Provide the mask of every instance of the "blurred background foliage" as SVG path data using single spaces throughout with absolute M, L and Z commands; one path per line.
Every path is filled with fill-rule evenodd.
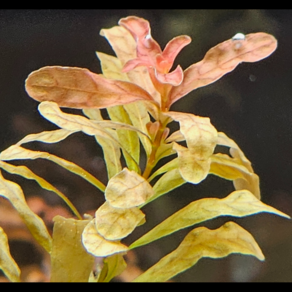
M 192 42 L 178 56 L 175 65 L 180 64 L 184 68 L 201 60 L 210 48 L 238 33 L 266 32 L 274 35 L 278 41 L 278 49 L 269 57 L 257 63 L 244 63 L 215 83 L 192 92 L 174 105 L 171 110 L 188 112 L 203 116 L 208 116 L 215 127 L 236 141 L 251 161 L 255 171 L 261 178 L 262 201 L 292 216 L 292 84 L 292 51 L 292 10 L 211 10 L 176 10 L 144 10 L 132 9 L 114 10 L 91 10 L 0 10 L 0 95 L 1 99 L 0 114 L 0 151 L 15 143 L 27 134 L 56 128 L 40 116 L 37 110 L 37 102 L 29 98 L 24 89 L 24 81 L 29 73 L 44 66 L 53 65 L 82 67 L 101 74 L 99 62 L 94 51 L 114 54 L 105 39 L 99 35 L 100 29 L 115 26 L 120 18 L 133 15 L 145 18 L 150 22 L 153 36 L 163 48 L 170 39 L 178 35 L 186 34 L 192 38 Z M 252 233 L 262 249 L 267 259 L 263 263 L 252 257 L 233 255 L 221 260 L 203 259 L 195 266 L 183 274 L 177 276 L 172 280 L 190 282 L 211 281 L 292 281 L 292 221 L 268 214 L 260 214 L 253 216 L 234 220 Z M 148 222 L 127 239 L 129 243 L 174 212 L 194 200 L 204 197 L 226 197 L 233 189 L 231 183 L 210 175 L 205 181 L 198 185 L 185 185 L 145 207 Z M 93 211 L 104 201 L 102 194 L 80 179 L 45 161 L 27 161 L 26 164 L 61 190 L 69 197 L 82 213 Z M 102 151 L 91 138 L 81 134 L 76 134 L 55 145 L 32 143 L 29 147 L 50 152 L 75 162 L 106 182 L 105 166 L 102 159 Z M 142 269 L 146 269 L 179 244 L 190 228 L 136 250 L 137 264 Z M 41 197 L 47 205 L 55 207 L 62 206 L 62 202 L 53 194 L 42 190 L 33 183 L 4 174 L 8 177 L 21 184 L 27 197 Z M 14 245 L 12 251 L 17 261 L 22 262 L 31 252 L 19 252 L 20 246 Z M 216 228 L 231 218 L 220 218 L 203 224 L 210 228 Z

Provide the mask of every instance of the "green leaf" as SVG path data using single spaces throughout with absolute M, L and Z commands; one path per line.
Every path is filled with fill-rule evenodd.
M 74 163 L 68 161 L 59 157 L 46 152 L 36 151 L 29 150 L 17 145 L 13 145 L 1 152 L 0 156 L 0 160 L 8 161 L 12 160 L 25 159 L 36 159 L 40 158 L 49 160 L 57 164 L 71 172 L 80 176 L 96 187 L 102 191 L 105 191 L 105 186 L 96 178 L 88 172 Z
M 51 238 L 45 225 L 42 219 L 33 212 L 31 210 L 26 203 L 24 195 L 19 185 L 4 178 L 0 172 L 0 195 L 8 199 L 17 211 L 24 222 L 34 237 L 38 242 L 41 245 L 50 253 L 51 249 Z
M 233 192 L 225 198 L 221 199 L 215 198 L 207 198 L 198 200 L 191 203 L 178 211 L 159 224 L 147 233 L 130 245 L 130 248 L 134 248 L 148 243 L 173 233 L 181 229 L 221 216 L 227 216 L 242 217 L 263 212 L 271 213 L 288 218 L 290 218 L 289 216 L 279 211 L 274 208 L 263 203 L 250 192 L 246 190 L 241 190 Z
M 104 259 L 104 266 L 106 267 L 107 271 L 107 273 L 105 279 L 102 281 L 104 282 L 108 282 L 115 277 L 119 275 L 124 271 L 127 266 L 122 254 L 114 254 Z
M 150 184 L 141 176 L 135 172 L 124 168 L 122 171 L 110 179 L 106 188 L 105 193 L 106 200 L 114 207 L 119 208 L 130 208 L 138 206 L 142 204 L 154 194 L 153 190 Z
M 20 270 L 17 264 L 11 256 L 8 241 L 7 236 L 2 228 L 0 226 L 0 268 L 8 279 L 13 282 L 20 282 Z
M 178 168 L 178 158 L 175 158 L 170 161 L 162 166 L 151 175 L 151 177 L 149 177 L 148 181 L 152 181 L 155 177 L 171 170 Z
M 97 232 L 101 235 L 106 239 L 111 240 L 118 240 L 123 238 L 130 234 L 136 227 L 144 218 L 145 216 L 141 210 L 136 207 L 124 209 L 119 208 L 115 208 L 106 202 L 101 206 L 99 207 L 95 214 L 95 224 Z
M 127 251 L 128 247 L 122 244 L 119 240 L 113 241 L 107 240 L 97 232 L 96 226 L 95 223 L 95 219 L 92 219 L 86 226 L 82 234 L 82 242 L 87 251 L 97 257 L 103 257 L 118 253 L 122 253 Z
M 44 179 L 35 174 L 29 169 L 25 166 L 17 166 L 6 163 L 2 161 L 0 161 L 0 167 L 6 171 L 12 174 L 16 174 L 21 176 L 27 179 L 34 180 L 44 189 L 54 192 L 67 204 L 72 211 L 77 217 L 77 218 L 82 219 L 82 217 L 74 206 L 66 196 L 52 185 Z
M 139 173 L 140 171 L 138 166 L 140 158 L 140 147 L 139 138 L 136 132 L 134 132 L 128 129 L 122 130 L 124 129 L 117 129 L 118 138 L 120 143 L 126 151 L 123 152 L 128 168 L 135 171 Z M 111 107 L 107 109 L 107 111 L 112 121 L 115 121 L 131 125 L 131 121 L 128 114 L 125 110 L 123 106 L 114 106 L 116 107 Z M 127 154 L 130 153 L 131 157 Z
M 190 268 L 197 263 L 200 259 L 205 257 L 212 258 L 222 258 L 228 256 L 229 254 L 236 253 L 255 256 L 260 260 L 265 260 L 261 250 L 251 234 L 235 223 L 233 222 L 228 222 L 216 230 L 210 230 L 204 227 L 195 228 L 186 236 L 177 249 L 167 255 L 141 275 L 136 278 L 133 282 L 163 282 L 168 280 L 180 273 Z
M 58 215 L 54 219 L 53 240 L 51 258 L 51 282 L 87 282 L 94 263 L 94 258 L 91 254 L 87 253 L 81 242 L 81 235 L 85 227 L 89 222 L 89 220 L 77 220 L 70 218 L 64 218 Z

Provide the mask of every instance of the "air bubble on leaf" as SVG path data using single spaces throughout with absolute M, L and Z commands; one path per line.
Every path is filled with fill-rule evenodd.
M 235 34 L 232 38 L 233 41 L 240 40 L 245 40 L 245 35 L 241 33 L 236 33 L 238 34 Z

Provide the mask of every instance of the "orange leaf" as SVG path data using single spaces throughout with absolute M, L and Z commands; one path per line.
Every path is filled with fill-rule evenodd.
M 233 38 L 219 44 L 208 51 L 205 56 L 204 59 L 199 62 L 192 65 L 184 71 L 184 78 L 182 84 L 172 88 L 169 98 L 169 106 L 194 89 L 213 83 L 227 73 L 235 69 L 237 65 L 243 62 L 256 62 L 269 56 L 277 47 L 277 41 L 273 36 L 263 32 L 247 34 L 244 39 L 237 39 Z
M 60 107 L 79 108 L 105 108 L 111 106 L 127 104 L 135 101 L 142 100 L 155 102 L 149 93 L 144 90 L 140 87 L 132 83 L 124 81 L 107 79 L 100 75 L 93 73 L 86 69 L 71 67 L 49 66 L 40 69 L 31 73 L 26 80 L 26 90 L 31 97 L 39 101 L 55 101 Z

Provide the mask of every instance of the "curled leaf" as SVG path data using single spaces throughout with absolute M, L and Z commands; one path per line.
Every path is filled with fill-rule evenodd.
M 2 228 L 0 226 L 0 268 L 8 279 L 13 282 L 20 282 L 20 270 L 17 264 L 11 256 L 8 241 L 7 236 Z
M 118 241 L 111 241 L 107 240 L 103 237 L 97 232 L 95 223 L 95 219 L 92 219 L 86 226 L 82 234 L 82 242 L 87 251 L 97 257 L 103 257 L 118 253 L 125 252 L 128 250 L 128 247 L 124 245 L 117 240 Z
M 26 80 L 26 91 L 32 98 L 38 101 L 55 101 L 60 107 L 77 108 L 105 108 L 111 106 L 125 104 L 140 100 L 155 102 L 149 93 L 140 87 L 132 83 L 124 81 L 107 79 L 100 75 L 93 73 L 86 69 L 71 67 L 49 66 L 40 69 L 31 73 Z
M 168 280 L 178 274 L 190 268 L 197 263 L 200 259 L 205 257 L 212 258 L 222 258 L 234 253 L 238 253 L 255 256 L 260 260 L 264 260 L 264 255 L 256 242 L 250 233 L 235 223 L 233 222 L 228 222 L 216 230 L 210 230 L 204 227 L 197 228 L 188 233 L 177 249 L 167 255 L 141 275 L 136 278 L 133 282 L 163 282 Z
M 169 97 L 169 107 L 175 102 L 193 90 L 200 87 L 205 86 L 216 81 L 217 80 L 227 73 L 235 69 L 237 65 L 243 62 L 255 62 L 265 58 L 274 52 L 277 46 L 277 40 L 271 35 L 266 33 L 260 32 L 258 33 L 253 33 L 246 35 L 244 40 L 238 40 L 230 39 L 217 45 L 209 50 L 201 61 L 190 66 L 184 72 L 184 79 L 180 85 L 172 88 Z
M 101 235 L 106 239 L 111 240 L 118 240 L 123 238 L 130 234 L 141 221 L 145 216 L 141 210 L 136 207 L 124 209 L 112 207 L 107 201 L 101 206 L 99 207 L 95 214 L 95 225 L 98 232 Z
M 214 218 L 220 216 L 229 216 L 242 217 L 262 212 L 266 212 L 289 218 L 289 216 L 274 208 L 263 203 L 250 192 L 246 190 L 242 190 L 233 192 L 225 198 L 221 199 L 215 198 L 207 198 L 198 200 L 191 203 L 178 211 L 169 217 L 140 238 L 129 247 L 132 248 L 146 244 L 179 230 Z
M 154 194 L 151 185 L 144 178 L 133 171 L 131 171 L 126 168 L 125 167 L 122 171 L 112 178 L 109 181 L 105 191 L 105 195 L 106 199 L 113 207 L 120 208 L 130 208 L 138 206 L 144 203 L 149 198 Z

